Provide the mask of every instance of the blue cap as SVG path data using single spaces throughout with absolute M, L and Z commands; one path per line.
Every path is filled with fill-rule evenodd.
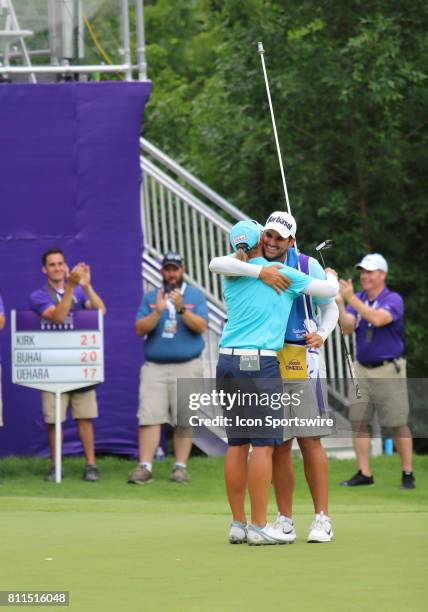
M 167 266 L 168 265 L 172 265 L 176 267 L 177 268 L 179 268 L 183 267 L 183 260 L 182 256 L 178 253 L 170 251 L 163 256 L 161 267 L 163 268 Z
M 260 239 L 263 228 L 259 223 L 253 220 L 247 220 L 243 221 L 240 221 L 233 226 L 229 232 L 230 242 L 234 251 L 236 251 L 239 244 L 246 244 L 247 246 L 246 251 L 257 245 Z

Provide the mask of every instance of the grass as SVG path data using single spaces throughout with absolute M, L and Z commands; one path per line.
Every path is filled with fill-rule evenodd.
M 425 609 L 428 481 L 428 457 L 415 457 L 416 491 L 399 490 L 400 468 L 397 457 L 373 459 L 376 486 L 368 489 L 344 489 L 335 485 L 356 470 L 353 461 L 330 461 L 330 511 L 335 532 L 335 541 L 324 545 L 307 545 L 305 539 L 312 516 L 312 506 L 303 475 L 301 461 L 296 461 L 297 488 L 295 498 L 295 519 L 299 538 L 293 546 L 255 547 L 228 545 L 226 539 L 229 517 L 223 486 L 221 458 L 193 458 L 190 463 L 191 483 L 185 487 L 168 482 L 171 466 L 170 460 L 155 464 L 155 482 L 145 487 L 126 485 L 126 476 L 135 463 L 107 456 L 98 462 L 102 478 L 98 484 L 81 482 L 82 460 L 71 458 L 64 461 L 65 480 L 59 485 L 43 482 L 42 477 L 48 466 L 47 460 L 8 458 L 0 461 L 0 476 L 5 482 L 0 488 L 0 531 L 1 555 L 0 590 L 70 590 L 72 610 L 212 611 L 245 609 L 249 611 L 278 608 L 343 612 L 380 610 L 417 612 Z

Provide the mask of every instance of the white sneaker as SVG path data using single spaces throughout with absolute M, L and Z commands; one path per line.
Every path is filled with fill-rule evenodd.
M 311 525 L 310 530 L 307 541 L 310 543 L 319 543 L 328 542 L 333 539 L 333 532 L 330 519 L 322 512 L 315 515 L 315 519 Z
M 248 525 L 247 532 L 247 541 L 249 545 L 269 545 L 284 544 L 288 543 L 287 537 L 284 533 L 267 523 L 263 528 L 253 525 Z
M 247 542 L 247 525 L 235 520 L 231 524 L 229 534 L 229 543 L 234 544 L 241 544 Z
M 276 521 L 271 525 L 276 529 L 280 531 L 285 535 L 287 539 L 287 543 L 293 543 L 296 539 L 296 533 L 293 522 L 292 520 L 278 513 Z

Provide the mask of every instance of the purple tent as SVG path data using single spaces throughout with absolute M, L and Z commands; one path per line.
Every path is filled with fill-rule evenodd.
M 142 342 L 134 335 L 134 320 L 142 292 L 141 271 L 142 234 L 140 219 L 140 190 L 139 139 L 143 112 L 150 93 L 151 83 L 74 83 L 50 84 L 0 84 L 0 197 L 1 213 L 0 236 L 0 291 L 8 318 L 11 309 L 27 309 L 29 294 L 46 282 L 41 270 L 41 253 L 48 248 L 59 245 L 71 265 L 86 260 L 91 266 L 94 287 L 106 303 L 108 312 L 105 318 L 105 342 L 106 382 L 98 388 L 100 417 L 96 422 L 96 451 L 106 453 L 135 454 L 137 447 L 137 423 L 136 418 L 139 368 L 142 361 Z M 38 391 L 12 385 L 10 359 L 10 324 L 0 335 L 3 376 L 4 427 L 0 429 L 0 455 L 46 455 L 48 451 L 46 428 L 42 418 Z M 65 426 L 64 455 L 82 452 L 70 417 Z

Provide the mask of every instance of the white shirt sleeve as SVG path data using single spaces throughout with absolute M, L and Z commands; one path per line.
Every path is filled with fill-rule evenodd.
M 228 276 L 244 276 L 258 278 L 262 269 L 263 265 L 255 265 L 240 261 L 233 257 L 227 256 L 217 257 L 212 259 L 209 265 L 210 271 L 218 274 L 222 274 Z
M 328 336 L 332 333 L 336 326 L 338 321 L 339 315 L 339 310 L 337 305 L 334 301 L 327 304 L 320 306 L 320 311 L 319 326 L 317 332 L 323 339 L 325 341 Z
M 339 289 L 338 281 L 335 275 L 331 273 L 327 273 L 327 280 L 321 280 L 315 279 L 311 280 L 304 290 L 304 293 L 308 295 L 312 295 L 320 297 L 335 297 Z

